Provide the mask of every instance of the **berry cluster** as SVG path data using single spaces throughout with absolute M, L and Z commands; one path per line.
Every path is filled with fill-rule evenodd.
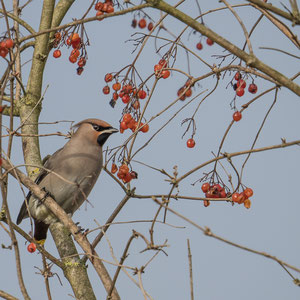
M 82 40 L 78 33 L 73 33 L 68 36 L 67 36 L 65 41 L 64 39 L 62 44 L 66 44 L 67 46 L 72 47 L 72 50 L 69 57 L 69 61 L 74 64 L 76 61 L 78 66 L 77 71 L 77 75 L 81 75 L 84 69 L 83 67 L 85 66 L 86 62 L 86 53 L 83 49 L 84 44 L 83 46 Z M 62 35 L 59 31 L 55 33 L 54 48 L 58 47 L 62 40 Z M 53 57 L 58 59 L 61 55 L 61 50 L 57 49 L 53 51 Z M 82 53 L 81 53 L 80 53 L 80 49 L 82 49 Z M 82 55 L 79 59 L 80 54 Z
M 165 68 L 168 68 L 168 64 L 166 60 L 165 59 L 161 59 L 158 64 L 157 63 L 154 67 L 154 72 L 157 78 L 161 78 L 166 79 L 170 76 L 170 71 L 167 69 Z
M 129 113 L 125 113 L 123 116 L 122 120 L 120 123 L 120 133 L 123 133 L 125 130 L 130 129 L 134 132 L 136 131 L 138 125 L 138 121 L 135 120 Z M 141 122 L 140 124 L 139 131 L 145 133 L 149 131 L 149 125 Z
M 232 194 L 232 201 L 236 203 L 240 204 L 244 203 L 244 205 L 248 210 L 251 206 L 251 202 L 249 198 L 253 195 L 253 190 L 250 188 L 246 188 L 243 192 L 239 193 L 237 192 Z
M 149 31 L 151 31 L 152 30 L 154 25 L 153 24 L 151 21 L 148 23 L 148 27 L 147 24 L 147 22 L 145 18 L 141 18 L 138 22 L 135 18 L 132 21 L 131 26 L 134 28 L 136 28 L 138 24 L 139 28 L 143 29 L 147 27 Z
M 0 42 L 0 56 L 4 58 L 5 58 L 9 51 L 9 49 L 13 47 L 14 43 L 12 39 L 5 39 Z
M 215 184 L 211 185 L 207 182 L 203 184 L 201 188 L 204 193 L 206 198 L 226 198 L 227 196 L 227 194 L 224 187 L 220 187 L 222 186 L 219 184 Z M 204 202 L 204 206 L 206 207 L 210 205 L 210 201 L 209 200 L 205 200 Z
M 123 181 L 123 183 L 128 183 L 133 179 L 137 179 L 138 175 L 135 171 L 130 171 L 129 167 L 125 164 L 123 164 L 118 168 L 116 164 L 114 163 L 113 162 L 111 169 L 111 173 L 115 174 L 118 170 L 117 177 Z
M 200 42 L 199 41 L 196 45 L 196 47 L 198 50 L 202 50 L 203 48 L 203 44 Z M 206 44 L 210 46 L 211 46 L 215 43 L 209 38 L 206 39 Z
M 181 101 L 185 101 L 184 100 L 192 95 L 191 83 L 190 79 L 188 79 L 185 84 L 185 85 L 178 89 L 177 94 L 177 95 Z
M 241 97 L 245 94 L 246 82 L 242 77 L 240 72 L 236 72 L 234 78 L 236 81 L 236 83 L 234 83 L 233 88 L 235 91 L 237 96 Z M 248 91 L 253 94 L 255 94 L 257 91 L 257 86 L 255 83 L 251 83 L 248 88 Z
M 105 0 L 105 2 L 99 2 L 95 4 L 95 7 L 94 7 L 97 12 L 96 15 L 97 17 L 101 16 L 105 13 L 113 13 L 114 11 L 113 2 L 110 0 Z

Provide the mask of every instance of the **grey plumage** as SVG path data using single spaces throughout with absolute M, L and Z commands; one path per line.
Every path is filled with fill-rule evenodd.
M 102 146 L 111 134 L 118 131 L 105 122 L 97 119 L 87 119 L 75 125 L 78 129 L 64 147 L 55 152 L 52 156 L 47 159 L 41 172 L 36 180 L 36 183 L 50 193 L 61 207 L 68 213 L 72 215 L 81 205 L 89 194 L 97 180 L 102 168 Z M 45 240 L 47 230 L 50 224 L 56 221 L 55 217 L 39 200 L 29 193 L 27 197 L 27 202 L 29 209 L 31 215 L 35 221 L 35 232 L 34 236 L 36 240 Z M 24 201 L 17 219 L 17 224 L 29 216 L 26 204 Z

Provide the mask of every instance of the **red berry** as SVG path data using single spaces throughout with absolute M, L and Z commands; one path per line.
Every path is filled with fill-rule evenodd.
M 206 41 L 207 45 L 211 46 L 215 43 L 209 38 L 208 37 Z
M 250 93 L 255 94 L 257 91 L 257 85 L 253 83 L 249 85 L 248 90 Z
M 245 92 L 244 88 L 240 87 L 239 86 L 236 90 L 236 95 L 240 97 L 242 97 L 243 96 Z
M 203 204 L 204 202 L 204 207 L 208 207 L 210 205 L 210 201 L 208 200 L 204 200 Z
M 122 101 L 125 105 L 126 104 L 130 102 L 130 96 L 128 94 L 124 94 L 124 96 L 122 97 Z
M 187 140 L 187 147 L 189 148 L 193 148 L 195 146 L 195 142 L 193 138 L 191 138 Z
M 227 196 L 227 194 L 224 188 L 223 187 L 219 194 L 219 197 L 222 198 L 226 198 Z
M 103 93 L 107 95 L 108 94 L 110 93 L 110 87 L 108 86 L 104 86 L 103 89 Z
M 128 129 L 127 123 L 124 121 L 123 120 L 120 124 L 120 128 L 124 130 Z
M 138 26 L 142 29 L 146 27 L 147 23 L 145 19 L 144 18 L 140 19 L 140 21 L 138 22 Z
M 85 66 L 86 62 L 86 59 L 83 57 L 81 57 L 78 62 L 79 63 L 77 63 L 79 67 L 81 67 Z
M 132 106 L 133 106 L 134 109 L 137 110 L 140 108 L 140 104 L 139 100 L 135 100 Z
M 147 27 L 150 32 L 153 28 L 154 27 L 152 22 L 151 21 L 148 25 L 148 27 Z
M 170 71 L 168 70 L 162 70 L 161 75 L 161 76 L 163 79 L 167 79 L 170 75 Z
M 106 74 L 104 80 L 106 81 L 104 82 L 108 82 L 112 81 L 113 77 L 114 76 L 110 73 Z
M 124 122 L 128 123 L 132 118 L 131 114 L 127 113 L 128 114 L 124 114 L 123 119 Z
M 118 82 L 117 82 L 113 84 L 112 88 L 116 91 L 120 90 L 121 88 L 121 84 Z
M 183 93 L 185 89 L 184 87 L 183 87 L 179 89 L 177 93 L 178 97 L 181 97 L 179 99 L 183 101 L 186 99 L 186 95 Z
M 201 42 L 200 42 L 196 44 L 196 48 L 199 50 L 200 50 L 204 47 L 203 46 Z
M 236 72 L 235 76 L 234 77 L 235 80 L 237 81 L 241 79 L 241 75 L 240 72 Z
M 154 72 L 157 73 L 164 67 L 160 64 L 156 64 L 154 67 Z
M 112 5 L 108 5 L 107 8 L 106 12 L 109 13 L 113 13 L 114 11 L 114 7 Z
M 28 252 L 33 253 L 36 251 L 36 244 L 34 243 L 30 243 L 27 247 Z
M 163 65 L 161 66 L 165 67 L 167 66 L 167 61 L 165 59 L 161 59 L 159 62 L 159 65 Z
M 238 203 L 240 195 L 239 193 L 233 193 L 232 196 L 232 201 Z
M 217 193 L 221 192 L 222 188 L 223 189 L 220 184 L 214 184 L 212 187 L 213 191 L 217 192 Z
M 146 124 L 140 129 L 143 133 L 145 133 L 149 131 L 149 126 L 150 125 Z M 141 123 L 140 125 L 142 126 L 144 124 Z
M 246 199 L 244 202 L 244 207 L 248 209 L 251 207 L 251 203 L 250 199 Z
M 61 51 L 59 50 L 55 50 L 53 53 L 53 57 L 55 58 L 59 58 L 61 55 Z
M 79 41 L 80 39 L 79 34 L 77 33 L 73 33 L 71 37 L 71 43 L 74 43 Z
M 251 198 L 249 197 L 253 196 L 253 190 L 250 188 L 246 188 L 243 193 L 244 193 L 247 198 Z
M 147 94 L 144 90 L 140 90 L 138 93 L 138 97 L 141 99 L 145 99 L 147 95 Z
M 185 93 L 185 94 L 186 97 L 190 97 L 192 95 L 192 91 L 190 87 Z
M 111 173 L 114 173 L 112 174 L 116 173 L 118 169 L 116 164 L 114 162 L 111 167 Z
M 242 115 L 241 112 L 237 111 L 233 114 L 233 120 L 237 122 L 241 120 L 242 119 Z
M 237 87 L 240 87 L 244 89 L 246 86 L 246 82 L 242 79 L 241 79 L 237 81 Z
M 116 91 L 115 93 L 114 91 L 113 96 L 113 100 L 116 100 L 114 101 L 118 100 L 119 97 Z
M 207 193 L 208 192 L 210 188 L 210 184 L 208 183 L 204 183 L 201 188 L 204 193 Z
M 79 57 L 80 53 L 81 52 L 77 49 L 73 49 L 71 52 L 70 56 L 72 56 L 76 57 L 76 59 Z
M 99 2 L 95 4 L 95 10 L 100 11 L 102 10 L 104 3 L 100 2 Z
M 69 60 L 71 63 L 75 63 L 77 61 L 77 57 L 71 55 L 69 56 Z
M 6 48 L 0 48 L 0 56 L 4 58 L 5 58 L 8 53 L 8 49 Z
M 13 47 L 14 43 L 12 39 L 8 39 L 4 42 L 6 43 L 6 48 L 8 48 L 9 49 Z

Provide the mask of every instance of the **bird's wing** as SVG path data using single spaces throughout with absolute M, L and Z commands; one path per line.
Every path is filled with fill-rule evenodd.
M 29 191 L 26 197 L 26 199 L 23 203 L 22 205 L 16 221 L 17 225 L 19 225 L 23 219 L 29 217 L 27 207 L 29 200 L 32 194 L 31 191 Z M 54 163 L 55 159 L 59 154 L 63 148 L 62 148 L 58 150 L 52 155 L 49 155 L 44 158 L 43 161 L 43 165 L 46 169 L 51 170 L 52 170 L 54 166 L 53 161 Z M 35 181 L 36 184 L 38 184 L 50 173 L 44 169 L 42 169 L 37 177 Z

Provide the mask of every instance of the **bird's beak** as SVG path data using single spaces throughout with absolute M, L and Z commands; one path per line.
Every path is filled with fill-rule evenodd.
M 115 128 L 111 128 L 113 127 L 106 129 L 103 131 L 101 132 L 103 133 L 107 133 L 112 134 L 118 132 L 119 132 L 119 130 Z

